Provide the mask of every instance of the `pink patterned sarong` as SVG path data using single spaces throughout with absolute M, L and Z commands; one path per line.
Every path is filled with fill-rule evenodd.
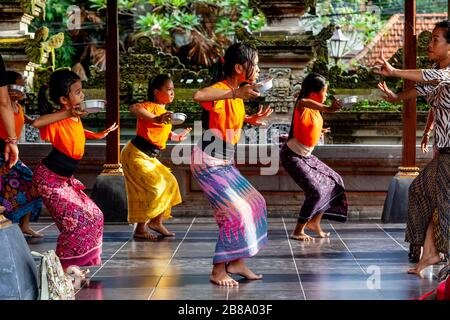
M 72 176 L 69 178 L 62 176 L 56 174 L 40 163 L 35 170 L 33 176 L 33 183 L 37 189 L 53 219 L 60 232 L 57 242 L 56 252 L 64 269 L 71 265 L 82 266 L 89 266 L 101 264 L 101 260 L 103 229 L 103 213 L 97 206 L 83 191 L 85 188 L 83 184 Z

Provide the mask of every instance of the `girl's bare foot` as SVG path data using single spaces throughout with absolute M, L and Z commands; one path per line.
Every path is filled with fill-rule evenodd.
M 154 241 L 158 240 L 158 238 L 152 234 L 148 232 L 144 232 L 140 233 L 134 232 L 133 237 L 136 240 L 150 241 Z
M 223 274 L 216 274 L 218 275 L 211 274 L 210 279 L 211 282 L 217 285 L 222 286 L 231 286 L 231 287 L 240 285 L 239 284 L 239 283 L 232 278 L 226 273 L 221 273 Z
M 226 270 L 228 273 L 235 274 L 239 275 L 249 280 L 259 280 L 263 278 L 263 275 L 258 275 L 256 274 L 247 267 L 245 263 L 242 259 L 241 259 L 230 262 L 226 267 Z
M 419 276 L 421 276 L 421 272 L 426 268 L 432 265 L 439 263 L 441 260 L 439 254 L 435 255 L 423 256 L 422 257 L 419 262 L 415 267 L 408 270 L 407 272 L 410 274 L 415 274 Z
M 318 235 L 319 238 L 326 238 L 330 236 L 330 232 L 325 232 L 321 229 L 320 224 L 308 223 L 306 226 L 307 229 L 314 232 Z
M 290 235 L 290 238 L 299 241 L 314 241 L 314 238 L 310 236 L 305 233 L 295 234 L 294 233 Z
M 222 263 L 214 265 L 212 272 L 210 276 L 210 282 L 220 286 L 237 286 L 240 284 L 239 283 L 229 276 L 226 271 L 225 267 L 225 263 Z
M 160 224 L 153 222 L 153 220 L 147 223 L 147 227 L 152 230 L 159 233 L 160 234 L 165 237 L 174 237 L 175 235 L 175 233 L 169 231 L 162 223 Z
M 43 234 L 36 232 L 29 227 L 26 227 L 20 226 L 21 230 L 24 235 L 24 236 L 28 236 L 34 238 L 42 238 L 43 236 Z

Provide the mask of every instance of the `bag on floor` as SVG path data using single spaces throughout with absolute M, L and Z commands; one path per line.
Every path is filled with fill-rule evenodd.
M 65 274 L 59 259 L 54 250 L 50 250 L 42 254 L 33 251 L 31 255 L 41 257 L 41 262 L 39 270 L 39 300 L 75 300 L 75 292 L 71 277 Z

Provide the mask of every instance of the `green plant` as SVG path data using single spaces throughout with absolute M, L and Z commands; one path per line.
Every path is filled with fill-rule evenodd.
M 141 10 L 134 10 L 140 32 L 146 33 L 154 39 L 155 44 L 159 46 L 165 51 L 179 56 L 182 61 L 191 65 L 196 69 L 203 67 L 210 67 L 215 60 L 223 53 L 224 48 L 229 45 L 235 34 L 236 29 L 244 26 L 253 31 L 260 30 L 265 24 L 265 18 L 261 13 L 250 7 L 249 0 L 226 0 L 222 1 L 208 0 L 134 0 L 135 8 L 140 6 Z M 178 32 L 189 31 L 189 41 L 175 42 L 174 30 Z M 90 0 L 98 2 L 102 0 Z
M 200 25 L 200 20 L 198 16 L 194 14 L 177 11 L 173 14 L 173 18 L 175 27 L 188 30 L 192 30 Z
M 355 49 L 371 42 L 376 35 L 382 28 L 384 24 L 379 15 L 371 13 L 370 8 L 361 9 L 361 1 L 357 0 L 337 0 L 333 1 L 323 1 L 317 2 L 316 10 L 317 16 L 307 14 L 302 17 L 301 22 L 306 28 L 311 30 L 315 34 L 319 32 L 323 27 L 333 23 L 340 26 L 342 31 L 350 39 L 348 40 L 345 54 Z

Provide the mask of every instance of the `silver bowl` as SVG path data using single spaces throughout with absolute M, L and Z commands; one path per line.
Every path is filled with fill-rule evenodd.
M 356 104 L 358 100 L 358 96 L 347 96 L 341 99 L 340 99 L 344 108 L 349 108 Z
M 85 111 L 89 113 L 95 113 L 100 112 L 105 110 L 106 101 L 98 99 L 99 100 L 87 100 L 83 101 L 80 105 L 80 109 L 81 111 Z
M 9 86 L 8 84 L 8 90 L 12 92 L 25 93 L 25 87 L 23 86 L 14 84 L 10 84 Z
M 173 113 L 171 116 L 171 123 L 174 125 L 178 125 L 183 124 L 187 117 L 187 115 L 183 113 Z
M 268 78 L 256 84 L 260 85 L 262 86 L 257 89 L 260 93 L 263 93 L 269 90 L 273 87 L 273 78 Z

